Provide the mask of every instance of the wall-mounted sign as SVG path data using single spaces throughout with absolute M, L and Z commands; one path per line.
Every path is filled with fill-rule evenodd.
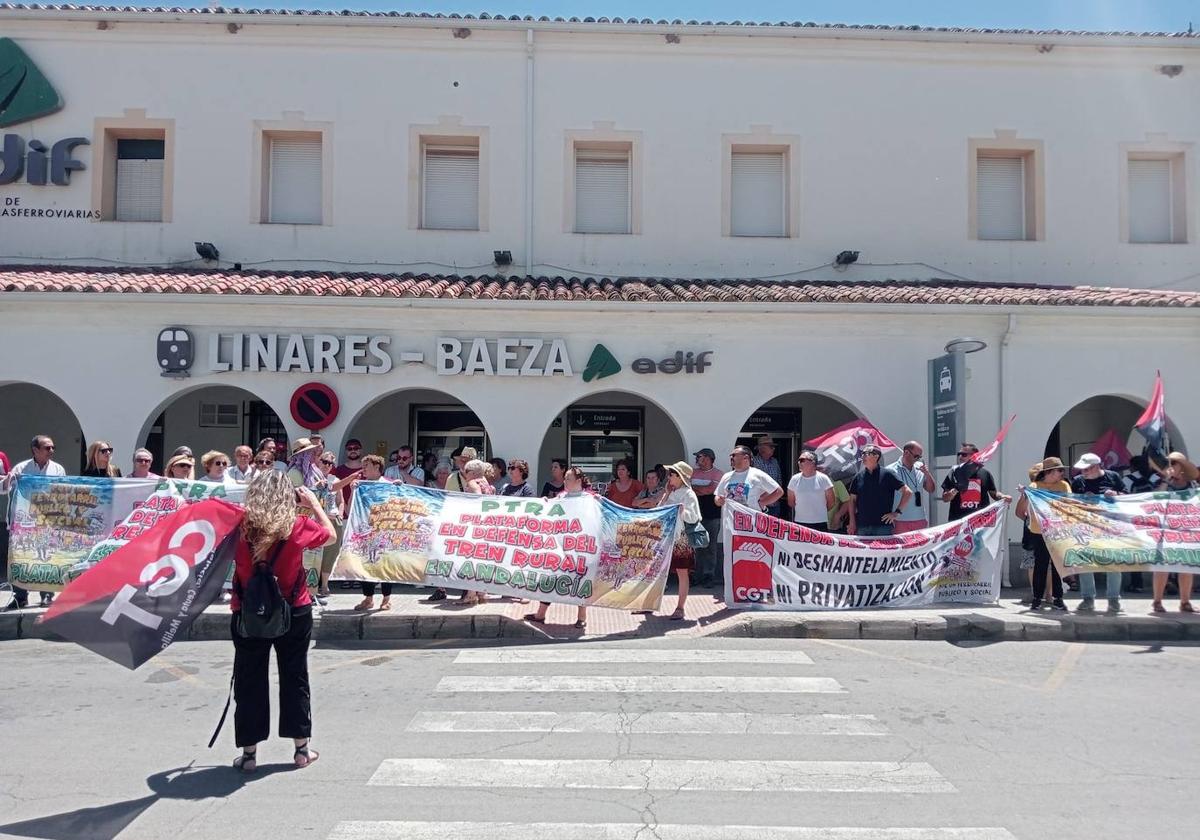
M 186 378 L 193 363 L 194 353 L 194 343 L 190 332 L 183 327 L 167 327 L 160 331 L 157 340 L 157 357 L 162 376 L 173 378 Z
M 323 383 L 308 383 L 297 388 L 290 401 L 290 409 L 293 419 L 303 427 L 312 431 L 317 431 L 331 425 L 338 415 L 340 404 L 335 392 L 328 386 Z
M 633 409 L 575 409 L 570 411 L 569 428 L 572 432 L 599 431 L 603 432 L 620 431 L 640 431 L 642 426 L 642 416 L 640 411 Z
M 674 374 L 682 372 L 702 374 L 705 368 L 711 366 L 712 350 L 706 350 L 699 353 L 676 351 L 674 355 L 656 362 L 649 358 L 638 358 L 632 363 L 631 368 L 635 373 L 642 374 L 660 373 L 669 374 Z
M 928 361 L 928 397 L 930 429 L 932 433 L 932 449 L 934 457 L 953 457 L 965 436 L 965 357 L 963 353 L 950 353 Z
M 0 128 L 28 121 L 57 112 L 63 107 L 63 100 L 57 91 L 41 71 L 17 44 L 9 38 L 0 38 Z
M 498 338 L 490 342 L 482 337 L 467 341 L 440 336 L 437 340 L 435 369 L 438 375 L 552 376 L 556 375 L 573 376 L 573 370 L 564 339 L 547 340 L 540 338 Z
M 391 340 L 390 336 L 353 335 L 341 336 L 326 334 L 305 335 L 301 334 L 215 333 L 209 339 L 208 369 L 213 372 L 245 371 L 368 374 L 382 374 L 392 370 L 393 360 L 387 349 Z
M 82 137 L 73 137 L 60 140 L 48 148 L 42 141 L 34 139 L 29 141 L 27 154 L 25 140 L 17 134 L 5 134 L 0 152 L 0 186 L 18 181 L 24 173 L 26 182 L 31 185 L 44 186 L 47 182 L 64 187 L 70 183 L 70 172 L 87 169 L 85 164 L 73 157 L 72 152 L 78 145 L 89 145 L 90 141 Z

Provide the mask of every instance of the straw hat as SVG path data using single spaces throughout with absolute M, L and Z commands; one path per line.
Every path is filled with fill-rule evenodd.
M 1176 451 L 1169 454 L 1168 459 L 1168 463 L 1173 465 L 1178 464 L 1183 467 L 1185 477 L 1189 481 L 1196 481 L 1200 475 L 1200 469 L 1197 465 L 1190 461 L 1184 453 Z
M 685 485 L 690 485 L 691 478 L 693 473 L 693 467 L 684 461 L 679 461 L 666 466 L 666 471 L 675 473 L 679 475 Z
M 1067 468 L 1065 464 L 1059 458 L 1051 456 L 1044 459 L 1040 464 L 1040 468 L 1036 480 L 1040 481 L 1046 472 L 1053 470 L 1060 469 L 1066 472 Z
M 317 444 L 312 443 L 310 439 L 306 437 L 300 437 L 295 440 L 291 447 L 291 455 L 295 456 L 303 452 L 317 448 Z

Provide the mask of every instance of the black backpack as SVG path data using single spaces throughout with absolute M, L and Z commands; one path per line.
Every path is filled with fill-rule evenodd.
M 274 639 L 283 636 L 290 630 L 292 606 L 283 596 L 273 567 L 285 543 L 279 541 L 273 550 L 269 561 L 256 560 L 249 580 L 243 588 L 235 575 L 234 586 L 241 604 L 237 626 L 237 631 L 242 638 Z M 300 588 L 305 582 L 304 576 L 300 574 L 292 600 L 298 597 Z

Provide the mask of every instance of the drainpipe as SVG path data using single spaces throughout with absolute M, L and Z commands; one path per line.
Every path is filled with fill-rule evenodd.
M 525 141 L 525 228 L 524 233 L 525 269 L 526 276 L 532 276 L 533 270 L 534 176 L 534 88 L 534 29 L 526 29 Z
M 1000 342 L 999 359 L 998 417 L 997 428 L 1002 428 L 1008 416 L 1005 399 L 1006 389 L 1007 354 L 1011 336 L 1017 326 L 1017 316 L 1010 313 L 1007 318 L 1007 325 Z M 1019 578 L 1019 573 L 1012 572 L 1012 566 L 1008 559 L 1008 540 L 1005 540 L 1005 565 L 1009 586 L 1024 585 L 1024 580 L 1013 580 L 1014 573 Z M 1000 487 L 1005 487 L 1003 482 L 1005 458 L 1002 447 L 996 454 L 999 460 L 997 473 L 1000 477 Z

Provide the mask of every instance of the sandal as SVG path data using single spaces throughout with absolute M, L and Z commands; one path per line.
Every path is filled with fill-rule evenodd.
M 540 617 L 537 613 L 529 613 L 523 617 L 525 621 L 533 622 L 535 623 L 544 624 L 546 619 L 544 617 Z
M 1179 608 L 1180 612 L 1189 613 L 1195 613 L 1196 611 L 1192 604 L 1189 602 L 1182 602 Z
M 681 620 L 685 618 L 684 612 L 682 608 L 677 608 L 669 617 L 670 620 Z
M 1165 608 L 1160 600 L 1156 600 L 1152 602 L 1151 611 L 1157 613 L 1165 613 Z
M 242 754 L 235 759 L 232 766 L 245 774 L 250 774 L 256 772 L 256 750 L 250 751 L 243 749 Z
M 574 623 L 574 627 L 578 629 L 585 629 L 587 625 L 586 620 L 578 620 Z
M 354 611 L 368 611 L 374 608 L 374 597 L 363 597 L 365 598 L 353 607 Z
M 389 596 L 382 599 L 380 606 L 380 611 L 388 611 L 392 609 Z
M 318 760 L 320 753 L 314 750 L 310 750 L 308 739 L 305 744 L 295 749 L 294 756 L 294 763 L 297 768 L 305 768 Z

